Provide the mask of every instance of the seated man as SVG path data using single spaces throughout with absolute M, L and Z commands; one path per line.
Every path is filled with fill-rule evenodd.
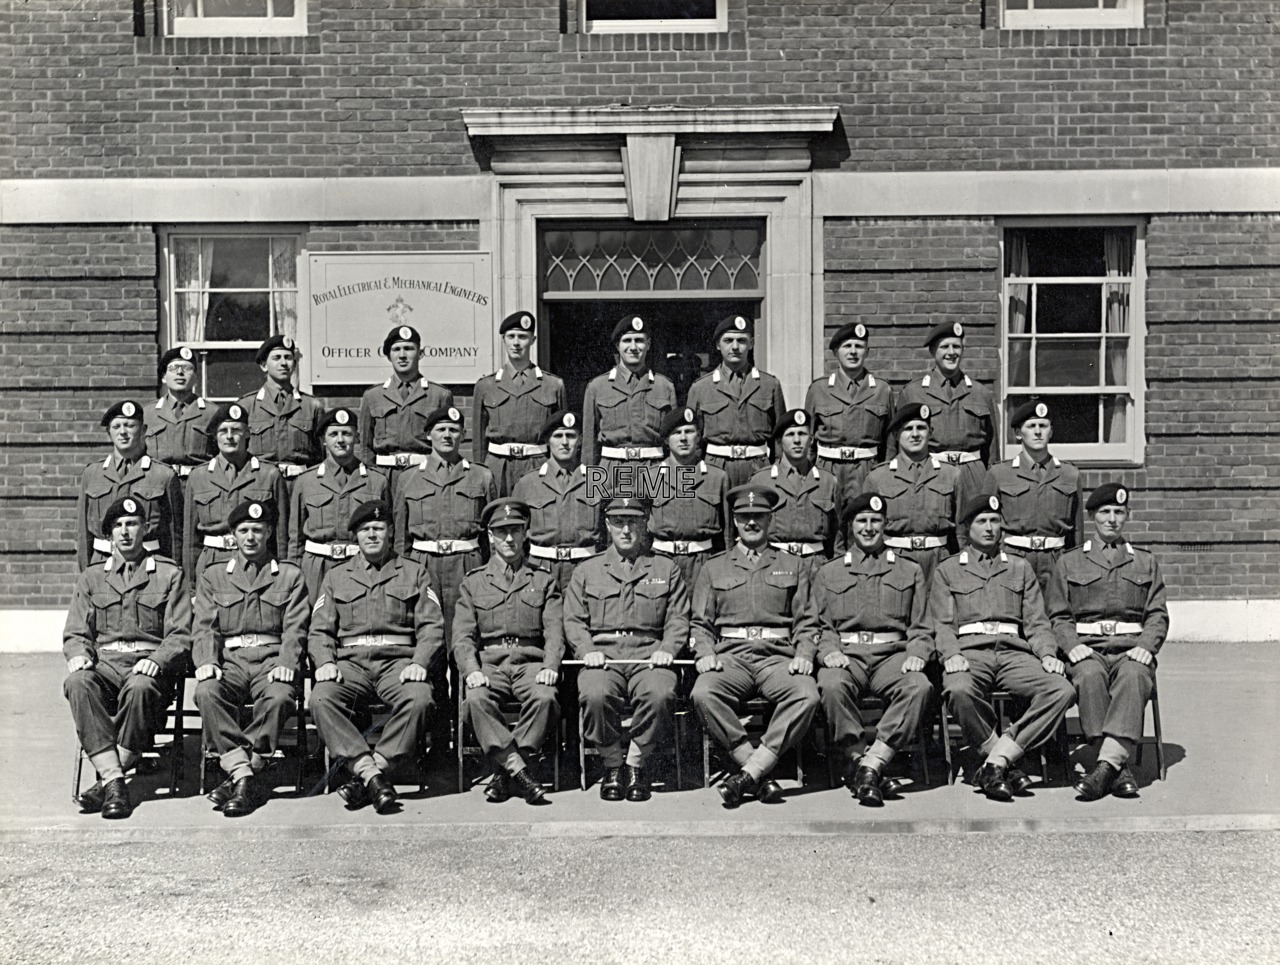
M 444 650 L 443 617 L 438 598 L 429 588 L 423 567 L 394 553 L 390 506 L 379 499 L 358 505 L 346 525 L 355 535 L 360 554 L 325 574 L 312 615 L 307 647 L 316 668 L 310 710 L 318 731 L 332 755 L 344 758 L 352 778 L 338 790 L 350 807 L 359 808 L 371 801 L 379 814 L 391 813 L 397 807 L 398 795 L 385 773 L 396 760 L 412 755 L 422 742 L 436 705 L 429 677 Z M 392 709 L 375 748 L 371 748 L 353 720 L 358 710 L 376 697 Z
M 882 772 L 899 748 L 920 730 L 933 689 L 923 671 L 934 650 L 932 632 L 926 617 L 927 596 L 922 568 L 885 546 L 886 501 L 877 493 L 862 493 L 845 510 L 852 546 L 844 556 L 824 565 L 814 577 L 804 632 L 818 631 L 818 688 L 833 740 L 845 759 L 845 782 L 862 805 L 876 807 L 883 805 Z M 885 709 L 877 725 L 876 739 L 854 765 L 855 749 L 863 744 L 863 724 L 859 701 L 867 691 L 884 700 Z
M 1030 563 L 1000 551 L 1002 531 L 1001 500 L 993 494 L 972 497 L 960 512 L 959 525 L 967 528 L 969 548 L 941 563 L 935 573 L 929 597 L 937 648 L 944 665 L 943 694 L 971 747 L 979 747 L 985 759 L 974 781 L 988 798 L 1007 802 L 1030 786 L 1030 778 L 1014 766 L 1026 752 L 1049 740 L 1074 700 L 1074 690 L 1063 676 L 1064 667 L 1057 655 L 1057 643 L 1045 614 L 1040 587 Z M 996 733 L 997 720 L 990 692 L 1000 688 L 1027 702 L 1027 709 L 1002 736 Z
M 245 816 L 264 803 L 270 792 L 254 779 L 277 748 L 280 733 L 296 701 L 300 665 L 311 612 L 300 567 L 274 559 L 271 550 L 276 520 L 275 501 L 242 502 L 228 514 L 226 525 L 238 548 L 230 560 L 214 562 L 202 570 L 197 582 L 193 644 L 196 684 L 195 701 L 199 709 L 207 745 L 216 750 L 228 778 L 207 796 L 228 817 Z M 245 730 L 240 727 L 240 706 L 253 700 L 253 718 Z
M 689 639 L 689 595 L 675 562 L 644 551 L 648 504 L 632 497 L 615 497 L 606 502 L 605 515 L 611 546 L 602 554 L 580 564 L 571 577 L 564 604 L 565 635 L 574 653 L 585 665 L 577 681 L 584 722 L 582 738 L 594 744 L 607 772 L 599 790 L 603 800 L 648 801 L 652 792 L 644 768 L 654 748 L 668 739 L 672 726 L 677 673 L 670 667 Z M 624 756 L 620 742 L 622 710 L 628 701 L 631 706 L 630 745 Z
M 1076 690 L 1082 731 L 1096 753 L 1096 764 L 1074 788 L 1083 800 L 1095 800 L 1106 796 L 1137 797 L 1138 785 L 1127 764 L 1142 733 L 1146 703 L 1154 686 L 1157 655 L 1169 629 L 1164 583 L 1155 556 L 1124 541 L 1131 491 L 1114 482 L 1096 488 L 1086 502 L 1086 510 L 1092 517 L 1096 538 L 1061 557 L 1046 589 L 1046 604 L 1059 645 L 1069 660 L 1068 674 Z
M 729 490 L 727 498 L 737 534 L 735 546 L 705 563 L 694 591 L 692 631 L 698 677 L 692 691 L 692 701 L 707 730 L 728 752 L 742 770 L 727 777 L 718 789 L 726 807 L 737 808 L 748 793 L 767 803 L 782 801 L 782 788 L 767 776 L 782 755 L 797 744 L 807 732 L 820 701 L 813 677 L 814 635 L 798 636 L 809 592 L 808 570 L 799 558 L 770 545 L 770 523 L 780 495 L 769 487 L 752 483 Z M 756 693 L 775 706 L 759 746 L 754 749 L 738 717 L 738 704 Z
M 508 799 L 514 791 L 531 804 L 545 803 L 545 791 L 530 775 L 526 763 L 539 755 L 547 731 L 556 727 L 559 714 L 556 686 L 564 650 L 562 597 L 553 574 L 533 567 L 526 558 L 529 506 L 518 500 L 503 497 L 484 506 L 482 520 L 490 546 L 490 560 L 485 566 L 472 570 L 462 581 L 453 627 L 454 660 L 467 688 L 462 711 L 497 771 L 486 790 L 486 799 L 497 804 Z M 520 718 L 514 734 L 507 726 L 499 702 L 513 697 L 521 703 Z
M 155 733 L 163 726 L 176 681 L 181 680 L 190 650 L 190 596 L 178 565 L 167 557 L 150 555 L 144 546 L 145 507 L 141 500 L 128 495 L 112 502 L 102 516 L 102 532 L 113 548 L 109 559 L 84 571 L 77 582 L 65 624 L 63 650 L 69 672 L 63 687 L 81 744 L 99 780 L 78 798 L 83 810 L 111 819 L 127 818 L 133 810 L 123 773 L 152 745 Z

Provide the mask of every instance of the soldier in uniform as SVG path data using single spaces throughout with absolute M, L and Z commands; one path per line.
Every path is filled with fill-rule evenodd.
M 1079 470 L 1074 465 L 1063 462 L 1049 452 L 1048 445 L 1053 433 L 1049 406 L 1042 401 L 1030 400 L 1017 407 L 1011 416 L 1011 428 L 1023 447 L 1009 462 L 998 462 L 988 470 L 983 490 L 1000 496 L 1005 520 L 1003 547 L 1008 553 L 1022 556 L 1032 565 L 1043 591 L 1064 548 L 1075 548 L 1083 539 L 1083 502 Z
M 544 789 L 529 773 L 527 763 L 539 756 L 547 732 L 556 728 L 559 717 L 557 686 L 564 647 L 562 596 L 553 576 L 528 564 L 525 554 L 529 507 L 515 498 L 501 498 L 485 506 L 482 519 L 490 545 L 489 563 L 469 573 L 463 580 L 455 616 L 452 641 L 454 659 L 466 687 L 463 710 L 481 746 L 494 764 L 495 774 L 486 791 L 486 800 L 499 804 L 515 793 L 533 805 L 546 801 Z M 514 734 L 506 723 L 499 702 L 515 698 L 522 706 Z
M 194 352 L 190 347 L 169 348 L 159 359 L 159 375 L 165 390 L 162 396 L 144 408 L 147 454 L 171 467 L 181 480 L 186 480 L 193 468 L 204 463 L 215 451 L 212 422 L 215 408 L 194 392 L 197 376 Z
M 935 649 L 927 612 L 927 591 L 922 568 L 885 545 L 884 536 L 888 506 L 878 493 L 863 493 L 846 506 L 852 545 L 845 555 L 824 565 L 814 577 L 804 631 L 818 633 L 818 687 L 831 735 L 844 761 L 844 781 L 863 806 L 882 807 L 884 797 L 882 772 L 898 750 L 920 729 L 934 689 L 923 671 Z M 863 744 L 863 722 L 859 701 L 868 692 L 882 699 L 886 706 L 876 728 L 876 740 L 859 756 L 857 751 Z
M 776 490 L 755 483 L 731 489 L 728 498 L 738 536 L 735 546 L 705 563 L 693 592 L 692 633 L 698 676 L 690 697 L 707 731 L 726 749 L 740 770 L 726 777 L 718 789 L 726 807 L 736 808 L 748 794 L 767 804 L 780 802 L 784 793 L 776 781 L 768 777 L 781 755 L 797 745 L 807 732 L 820 703 L 813 675 L 816 644 L 814 634 L 800 635 L 809 592 L 808 570 L 799 558 L 770 545 L 771 515 L 780 498 Z M 738 715 L 739 703 L 757 693 L 775 707 L 759 746 L 754 749 Z
M 351 410 L 339 407 L 325 413 L 318 426 L 326 456 L 325 460 L 299 477 L 292 493 L 288 518 L 288 558 L 302 567 L 310 600 L 317 600 L 321 579 L 330 568 L 358 554 L 354 535 L 345 524 L 355 507 L 370 501 L 390 499 L 390 487 L 384 474 L 361 463 L 356 455 L 357 418 Z
M 202 570 L 197 582 L 193 644 L 196 684 L 195 700 L 200 712 L 205 742 L 219 754 L 221 767 L 229 777 L 207 796 L 228 817 L 246 816 L 267 800 L 270 790 L 256 778 L 278 746 L 279 735 L 296 702 L 310 613 L 303 574 L 295 564 L 275 560 L 271 547 L 276 518 L 274 501 L 243 501 L 231 510 L 225 522 L 238 547 L 226 562 L 220 560 Z M 242 730 L 239 711 L 247 700 L 253 703 L 252 721 Z
M 936 326 L 929 332 L 925 345 L 933 356 L 934 363 L 924 375 L 907 383 L 899 390 L 895 408 L 926 403 L 932 415 L 930 451 L 940 459 L 956 466 L 961 474 L 956 496 L 960 506 L 982 491 L 986 467 L 999 456 L 999 423 L 993 395 L 986 387 L 974 381 L 960 369 L 964 351 L 964 327 L 958 322 L 946 322 Z M 889 439 L 891 455 L 894 441 Z
M 499 334 L 506 352 L 506 361 L 495 373 L 483 377 L 476 383 L 473 398 L 473 463 L 490 467 L 501 496 L 511 495 L 517 483 L 526 473 L 537 470 L 547 456 L 547 443 L 539 434 L 551 416 L 565 408 L 565 386 L 560 378 L 544 371 L 532 361 L 531 350 L 536 337 L 536 320 L 530 312 L 520 311 L 507 316 L 499 326 Z
M 382 353 L 391 363 L 392 376 L 381 384 L 372 386 L 363 393 L 359 409 L 360 455 L 367 464 L 376 466 L 387 475 L 393 489 L 399 474 L 411 466 L 424 464 L 431 449 L 427 416 L 443 407 L 453 405 L 453 394 L 449 389 L 429 382 L 420 372 L 421 337 L 417 330 L 407 325 L 401 325 L 392 329 L 383 340 Z
M 249 413 L 250 453 L 276 466 L 286 481 L 286 488 L 291 492 L 294 480 L 324 457 L 319 443 L 320 423 L 325 414 L 324 406 L 312 396 L 297 389 L 292 381 L 296 366 L 296 344 L 290 336 L 276 335 L 264 340 L 256 355 L 256 362 L 267 377 L 262 388 L 241 398 L 238 403 Z
M 549 458 L 536 470 L 527 473 L 517 482 L 513 496 L 530 506 L 529 540 L 528 553 L 540 568 L 548 569 L 554 576 L 562 595 L 574 570 L 582 561 L 599 554 L 602 528 L 599 496 L 591 494 L 580 457 L 582 436 L 578 419 L 574 413 L 561 411 L 552 415 L 541 429 L 538 440 L 549 448 Z
M 1060 651 L 1067 655 L 1069 676 L 1076 690 L 1082 732 L 1096 754 L 1095 764 L 1075 788 L 1083 800 L 1096 800 L 1110 793 L 1120 797 L 1137 797 L 1138 784 L 1127 764 L 1142 736 L 1145 707 L 1155 683 L 1156 657 L 1168 633 L 1168 619 L 1164 583 L 1157 562 L 1151 552 L 1134 547 L 1123 538 L 1132 492 L 1114 481 L 1096 488 L 1085 505 L 1093 521 L 1095 536 L 1059 559 L 1046 591 L 1046 603 Z
M 670 739 L 677 679 L 671 664 L 689 640 L 689 595 L 678 568 L 671 560 L 647 553 L 644 548 L 648 504 L 633 497 L 611 497 L 604 512 L 611 545 L 604 553 L 581 564 L 574 572 L 564 599 L 565 635 L 574 655 L 585 663 L 577 682 L 584 722 L 582 738 L 594 744 L 607 770 L 599 792 L 603 800 L 645 801 L 652 795 L 645 766 L 654 748 Z M 625 704 L 631 705 L 630 743 L 625 753 L 621 744 L 621 718 Z
M 181 485 L 174 471 L 146 453 L 142 408 L 134 401 L 120 401 L 108 408 L 100 421 L 113 445 L 113 452 L 100 463 L 92 463 L 83 471 L 77 507 L 77 562 L 81 570 L 112 555 L 111 539 L 96 536 L 105 509 L 125 494 L 140 502 L 145 520 L 143 540 L 147 552 L 158 553 L 173 559 L 182 559 L 183 495 Z
M 318 731 L 331 754 L 345 759 L 351 777 L 338 791 L 350 807 L 358 808 L 371 801 L 379 815 L 395 810 L 399 797 L 386 774 L 399 759 L 411 756 L 422 744 L 435 708 L 431 678 L 438 675 L 444 652 L 443 614 L 422 566 L 395 553 L 390 505 L 379 499 L 358 505 L 346 523 L 359 545 L 359 555 L 325 574 L 318 599 L 313 608 L 307 647 L 315 668 L 310 710 Z M 376 698 L 392 708 L 376 746 L 371 748 L 353 719 L 361 707 Z
M 251 500 L 272 503 L 271 542 L 266 551 L 273 555 L 278 552 L 274 535 L 277 530 L 276 519 L 288 510 L 283 478 L 275 467 L 249 455 L 247 413 L 237 402 L 218 407 L 210 424 L 219 454 L 193 470 L 188 480 L 185 505 L 184 546 L 184 571 L 196 579 L 211 563 L 227 561 L 236 552 L 237 544 L 228 522 L 228 514 L 241 503 Z
M 757 473 L 750 482 L 777 490 L 780 500 L 772 514 L 770 538 L 775 547 L 804 558 L 811 569 L 844 548 L 844 537 L 840 527 L 842 501 L 837 478 L 815 466 L 812 453 L 813 415 L 805 410 L 797 409 L 788 412 L 775 428 L 774 435 L 777 460 L 772 466 Z
M 812 382 L 806 396 L 804 408 L 815 415 L 816 425 L 817 466 L 837 477 L 843 502 L 850 501 L 864 490 L 866 476 L 885 452 L 886 425 L 892 410 L 892 391 L 887 381 L 879 379 L 865 368 L 869 348 L 868 331 L 863 323 L 849 323 L 837 329 L 828 345 L 838 362 L 838 370 Z
M 79 804 L 87 812 L 101 812 L 104 818 L 127 818 L 133 809 L 123 775 L 152 744 L 156 732 L 164 725 L 166 709 L 185 670 L 190 650 L 190 593 L 176 562 L 145 549 L 146 503 L 140 497 L 126 496 L 111 501 L 100 518 L 101 530 L 113 547 L 104 564 L 89 567 L 79 576 L 68 613 L 62 641 L 68 674 L 63 686 L 81 745 L 99 780 L 79 797 Z
M 693 408 L 687 406 L 673 410 L 663 422 L 662 431 L 669 455 L 656 469 L 652 508 L 648 526 L 652 551 L 675 560 L 687 587 L 693 587 L 704 561 L 712 555 L 723 551 L 728 543 L 726 497 L 729 486 L 725 472 L 699 458 L 702 419 Z
M 778 378 L 752 365 L 753 329 L 751 322 L 742 315 L 732 315 L 720 320 L 712 337 L 723 362 L 713 370 L 698 379 L 689 390 L 687 405 L 701 416 L 706 463 L 725 472 L 731 486 L 741 485 L 769 464 L 768 444 L 775 426 L 787 410 Z
M 929 452 L 931 410 L 927 404 L 908 404 L 896 411 L 888 427 L 889 436 L 896 442 L 898 454 L 887 462 L 877 466 L 868 474 L 865 484 L 867 490 L 878 494 L 886 502 L 885 543 L 898 554 L 922 567 L 927 587 L 938 564 L 967 543 L 967 534 L 958 534 L 955 519 L 959 510 L 956 491 L 959 475 L 958 470 Z
M 1064 675 L 1064 667 L 1057 655 L 1057 643 L 1046 617 L 1039 583 L 1027 561 L 1000 551 L 1003 519 L 1000 498 L 992 494 L 973 497 L 960 513 L 959 524 L 968 527 L 969 548 L 939 564 L 932 582 L 929 603 L 937 649 L 944 666 L 943 693 L 951 714 L 957 719 L 971 747 L 979 747 L 984 760 L 974 782 L 989 799 L 1007 802 L 1030 786 L 1030 780 L 1016 765 L 1024 753 L 1050 739 L 1076 696 Z M 1005 734 L 996 734 L 997 719 L 990 695 L 995 688 L 1005 690 L 1027 702 L 1026 710 Z

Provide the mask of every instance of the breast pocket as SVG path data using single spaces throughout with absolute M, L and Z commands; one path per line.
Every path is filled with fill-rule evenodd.
M 333 593 L 334 602 L 338 612 L 338 625 L 340 634 L 344 631 L 348 631 L 352 628 L 365 625 L 367 621 L 366 613 L 367 609 L 367 591 L 364 587 L 354 586 L 335 589 Z
M 1074 526 L 1074 516 L 1076 492 L 1076 487 L 1070 480 L 1053 480 L 1045 489 L 1045 496 L 1049 500 L 1051 513 L 1054 519 L 1061 521 L 1068 531 Z
M 636 617 L 640 628 L 652 631 L 660 635 L 665 621 L 667 597 L 670 589 L 668 584 L 641 583 L 635 587 Z
M 726 397 L 716 392 L 711 394 L 708 398 L 699 402 L 697 409 L 706 417 L 716 418 L 727 409 L 730 403 Z
M 191 499 L 196 507 L 196 521 L 198 528 L 205 530 L 212 528 L 217 523 L 222 522 L 225 515 L 222 511 L 220 500 L 220 491 L 213 489 L 200 489 L 191 493 Z
M 930 483 L 921 488 L 920 494 L 924 512 L 928 515 L 937 519 L 941 529 L 951 528 L 952 523 L 952 510 L 953 490 L 951 486 L 941 483 Z
M 139 628 L 143 632 L 163 637 L 166 596 L 163 589 L 155 590 L 148 589 L 138 593 L 136 614 Z
M 625 622 L 621 598 L 621 588 L 616 585 L 594 585 L 589 584 L 584 587 L 590 625 L 593 630 L 608 626 L 614 626 Z
M 1147 600 L 1149 596 L 1153 578 L 1152 574 L 1134 570 L 1134 567 L 1127 567 L 1121 574 L 1120 585 L 1123 592 L 1124 604 L 1138 614 L 1144 613 Z
M 542 632 L 542 616 L 545 605 L 545 590 L 535 585 L 530 585 L 522 590 L 515 598 L 515 615 L 517 625 L 510 630 L 522 636 L 539 636 Z
M 289 602 L 288 594 L 280 590 L 273 590 L 269 592 L 263 593 L 260 599 L 260 611 L 262 620 L 264 624 L 263 631 L 280 633 L 283 628 L 284 615 Z
M 507 633 L 511 631 L 502 626 L 503 620 L 502 606 L 504 599 L 502 594 L 488 589 L 484 589 L 472 595 L 472 601 L 478 633 L 482 636 L 498 633 Z
M 1021 580 L 1008 577 L 1000 577 L 993 584 L 1001 608 L 1010 616 L 1021 616 L 1024 588 Z
M 420 591 L 418 587 L 412 584 L 389 584 L 385 590 L 385 616 L 388 621 L 399 626 L 414 626 L 414 612 Z
M 86 507 L 86 518 L 91 534 L 97 535 L 104 510 L 112 500 L 113 488 L 108 480 L 96 478 L 91 480 L 85 487 Z
M 914 601 L 914 581 L 906 574 L 894 572 L 887 575 L 880 583 L 880 601 L 884 615 L 901 620 L 909 623 L 911 608 Z
M 770 573 L 764 576 L 763 580 L 764 588 L 761 604 L 765 612 L 782 614 L 789 613 L 798 584 L 798 573 L 792 572 L 785 573 Z
M 122 599 L 114 593 L 106 590 L 102 590 L 91 594 L 91 603 L 94 610 L 96 629 L 97 633 L 119 633 L 122 628 Z

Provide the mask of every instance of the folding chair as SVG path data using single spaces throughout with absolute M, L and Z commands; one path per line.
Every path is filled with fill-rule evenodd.
M 458 704 L 455 738 L 458 792 L 462 794 L 467 788 L 465 777 L 465 763 L 468 758 L 487 763 L 486 755 L 475 740 L 471 727 L 466 724 L 462 699 Z M 548 743 L 552 743 L 553 779 L 553 791 L 560 791 L 560 757 L 565 739 L 565 721 L 562 713 L 556 727 L 544 736 L 544 751 Z M 513 728 L 518 723 L 522 708 L 521 702 L 513 698 L 500 703 L 499 708 L 509 728 Z M 467 736 L 471 737 L 472 741 L 467 741 Z
M 175 700 L 168 712 L 171 717 L 171 725 L 167 730 L 171 739 L 165 746 L 170 756 L 170 796 L 176 795 L 184 775 L 185 703 L 185 683 L 189 676 L 185 675 L 178 678 L 175 685 Z M 73 766 L 72 789 L 72 802 L 78 803 L 82 780 L 82 773 L 87 757 L 82 747 L 78 745 Z
M 1157 769 L 1159 778 L 1162 782 L 1167 779 L 1167 763 L 1163 744 L 1157 683 L 1154 679 L 1148 704 L 1150 709 L 1153 724 L 1155 749 L 1157 760 Z M 1145 731 L 1144 727 L 1144 737 L 1138 742 L 1136 758 L 1136 765 L 1141 766 L 1143 754 L 1143 748 L 1146 742 Z

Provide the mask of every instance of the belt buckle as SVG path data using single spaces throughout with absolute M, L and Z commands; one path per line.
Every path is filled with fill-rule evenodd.
M 346 555 L 346 547 L 342 544 L 334 543 L 329 546 L 330 555 L 331 559 L 337 560 L 344 559 Z
M 514 444 L 509 446 L 510 457 L 515 458 L 523 458 L 525 454 L 525 445 L 516 445 Z
M 951 465 L 959 464 L 961 453 L 954 451 L 947 453 L 947 460 Z
M 1033 550 L 1043 550 L 1045 547 L 1045 537 L 1041 536 L 1032 536 L 1030 539 L 1030 548 Z
M 572 548 L 568 547 L 555 547 L 555 557 L 557 561 L 566 561 L 572 559 Z
M 787 551 L 793 555 L 801 555 L 802 549 L 801 545 L 798 543 L 788 543 L 787 546 L 788 547 Z
M 859 644 L 870 644 L 874 642 L 874 634 L 872 631 L 862 630 L 857 631 Z
M 511 649 L 517 646 L 518 638 L 513 636 L 505 636 L 500 638 L 499 645 L 503 648 Z
M 746 458 L 746 445 L 730 445 L 731 454 L 731 458 L 738 459 Z
M 913 550 L 922 550 L 926 548 L 926 537 L 922 536 L 910 536 L 910 548 Z
M 444 553 L 448 553 L 452 552 L 454 540 L 438 540 L 437 542 L 440 552 Z
M 853 460 L 855 457 L 855 449 L 852 447 L 840 447 L 839 451 L 841 460 Z
M 636 460 L 640 459 L 640 447 L 624 446 L 625 458 L 632 460 Z
M 674 541 L 674 552 L 678 554 L 685 555 L 689 552 L 689 541 Z
M 1105 635 L 1115 635 L 1116 631 L 1116 621 L 1103 621 L 1101 624 L 1101 632 Z
M 983 621 L 982 625 L 985 633 L 995 635 L 999 633 L 999 621 Z
M 746 634 L 748 639 L 759 639 L 762 634 L 761 628 L 757 626 L 754 626 L 746 628 Z
M 227 534 L 222 536 L 223 549 L 233 551 L 237 548 L 237 544 L 233 535 Z

